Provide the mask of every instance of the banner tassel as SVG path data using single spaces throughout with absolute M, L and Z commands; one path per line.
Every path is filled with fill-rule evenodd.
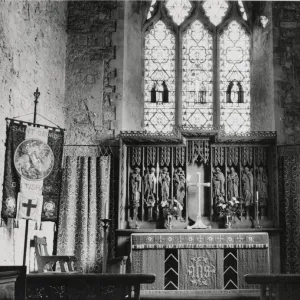
M 41 221 L 40 227 L 40 231 L 44 230 L 43 229 L 42 223 Z
M 35 229 L 33 230 L 38 230 L 38 224 L 39 223 L 35 222 Z

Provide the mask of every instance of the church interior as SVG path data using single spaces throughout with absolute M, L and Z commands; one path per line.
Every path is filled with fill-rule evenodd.
M 300 300 L 300 16 L 300 3 L 296 1 L 158 0 L 56 1 L 6 1 L 0 1 L 0 183 L 0 299 L 271 299 Z

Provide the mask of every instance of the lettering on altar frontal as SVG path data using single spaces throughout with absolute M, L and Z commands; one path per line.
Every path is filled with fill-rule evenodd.
M 190 281 L 193 285 L 200 286 L 207 286 L 209 283 L 209 281 L 216 272 L 216 269 L 214 265 L 205 257 L 194 257 L 190 259 L 192 263 L 187 269 L 187 272 L 189 276 Z

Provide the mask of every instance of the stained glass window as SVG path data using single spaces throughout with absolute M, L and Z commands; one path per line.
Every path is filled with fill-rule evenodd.
M 156 0 L 152 0 L 152 2 L 151 2 L 147 17 L 147 19 L 150 19 L 152 16 L 154 9 L 154 5 L 156 4 Z
M 199 20 L 193 22 L 182 38 L 182 76 L 183 80 L 182 85 L 182 109 L 183 107 L 182 125 L 187 126 L 209 126 L 213 125 L 213 45 L 213 41 L 212 37 Z
M 203 4 L 203 8 L 206 14 L 210 20 L 210 22 L 216 26 L 221 22 L 227 11 L 228 7 L 228 5 L 226 1 L 224 0 L 206 0 Z
M 240 0 L 238 0 L 238 5 L 239 3 L 240 10 L 242 14 L 243 19 L 246 21 L 247 21 L 248 17 L 247 19 L 247 15 L 242 1 Z
M 220 123 L 225 126 L 225 131 L 234 133 L 241 132 L 245 132 L 250 130 L 250 39 L 241 25 L 236 21 L 232 21 L 224 31 L 220 38 Z
M 146 36 L 145 39 L 145 63 L 144 98 L 145 102 L 144 107 L 144 130 L 151 132 L 172 132 L 175 118 L 175 38 L 162 21 L 158 21 Z
M 192 7 L 190 2 L 188 1 L 190 0 L 167 0 L 166 4 L 166 8 L 168 9 L 170 15 L 173 19 L 176 24 L 179 25 L 181 24 L 188 15 L 191 8 Z
M 175 124 L 175 101 L 179 101 L 176 106 L 180 105 L 178 115 L 180 119 L 179 123 L 186 127 L 193 126 L 201 128 L 216 125 L 224 125 L 226 133 L 242 133 L 250 130 L 250 38 L 243 25 L 248 18 L 242 1 L 233 2 L 229 5 L 226 0 L 208 0 L 194 3 L 194 13 L 201 14 L 202 7 L 211 24 L 204 26 L 202 19 L 193 17 L 182 25 L 192 11 L 192 6 L 189 0 L 170 0 L 160 1 L 152 0 L 149 10 L 147 25 L 145 37 L 144 110 L 144 130 L 151 132 L 171 132 Z M 237 11 L 238 15 L 223 29 L 221 24 L 230 11 Z M 175 69 L 180 78 L 182 78 L 181 82 L 176 81 L 180 95 L 175 94 Z M 157 14 L 159 21 L 153 24 L 151 20 L 155 19 L 153 14 Z M 219 26 L 221 33 L 212 30 L 213 26 Z M 172 33 L 169 28 L 175 31 L 178 29 L 178 33 Z M 165 14 L 167 9 L 169 17 Z M 164 24 L 165 20 L 169 27 Z M 213 46 L 218 44 L 218 48 Z M 214 78 L 219 78 L 215 82 Z

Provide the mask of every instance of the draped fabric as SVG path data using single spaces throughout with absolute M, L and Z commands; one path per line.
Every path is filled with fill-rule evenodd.
M 280 184 L 279 187 L 280 201 L 281 221 L 281 225 L 284 229 L 282 237 L 281 251 L 282 259 L 281 265 L 283 273 L 300 273 L 300 146 L 286 146 L 284 147 L 279 147 L 279 162 L 280 160 L 279 179 Z
M 96 272 L 100 272 L 102 268 L 103 246 L 103 230 L 101 226 L 101 219 L 108 218 L 108 211 L 110 195 L 111 155 L 97 157 L 81 156 L 69 156 L 65 157 L 65 164 L 63 172 L 62 191 L 59 213 L 58 239 L 57 243 L 58 255 L 75 255 L 77 259 L 76 268 L 83 273 Z

